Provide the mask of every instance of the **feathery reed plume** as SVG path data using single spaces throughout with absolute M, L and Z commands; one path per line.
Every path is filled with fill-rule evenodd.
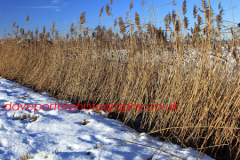
M 222 21 L 222 15 L 220 14 L 219 13 L 216 17 L 216 21 L 218 25 L 220 25 Z
M 18 28 L 15 32 L 14 30 L 14 33 L 17 37 L 18 32 Z
M 207 24 L 203 29 L 203 33 L 206 34 L 208 32 L 209 28 L 209 26 Z
M 24 29 L 22 27 L 20 30 L 21 36 L 25 35 L 24 34 Z
M 172 18 L 170 12 L 169 12 L 167 16 L 169 25 L 170 25 L 171 21 L 172 23 Z
M 84 35 L 85 37 L 89 34 L 88 33 L 89 28 L 87 27 L 84 31 Z
M 144 1 L 141 1 L 141 4 L 143 8 L 144 6 Z
M 14 29 L 16 24 L 14 20 L 13 25 L 13 27 Z
M 30 35 L 30 39 L 33 39 L 33 31 L 31 31 Z
M 198 6 L 194 5 L 193 12 L 194 18 L 196 18 L 197 14 L 197 7 Z
M 188 21 L 188 19 L 185 15 L 184 18 L 184 28 L 187 29 L 189 24 Z
M 92 37 L 93 39 L 96 35 L 96 32 L 94 30 L 92 33 Z
M 48 32 L 47 31 L 45 36 L 44 37 L 46 41 L 50 36 L 50 33 Z
M 170 25 L 169 18 L 170 20 L 169 15 L 170 14 L 167 14 L 164 19 L 165 19 L 165 22 L 169 25 Z M 167 28 L 167 27 L 166 26 L 166 28 Z
M 199 25 L 203 24 L 202 23 L 202 19 L 200 15 L 199 14 L 197 20 Z
M 110 4 L 112 5 L 113 4 L 113 0 L 110 0 Z
M 115 18 L 114 23 L 114 28 L 117 24 L 117 18 Z
M 135 13 L 135 23 L 137 26 L 139 30 L 140 28 L 140 20 L 139 15 L 136 11 Z
M 223 15 L 224 11 L 224 9 L 222 7 L 219 12 L 220 15 Z
M 173 7 L 174 6 L 176 5 L 175 0 L 173 0 L 172 3 Z
M 26 22 L 30 21 L 29 20 L 29 15 L 27 15 Z
M 194 32 L 193 28 L 191 26 L 191 32 L 193 35 Z
M 172 22 L 175 23 L 176 18 L 176 14 L 175 10 L 172 10 Z
M 54 31 L 55 26 L 55 22 L 53 21 L 52 28 Z
M 80 16 L 80 24 L 84 24 L 85 22 L 85 12 L 83 12 Z
M 100 18 L 102 14 L 104 9 L 104 6 L 103 6 L 100 11 L 99 16 Z
M 221 1 L 218 6 L 219 11 L 222 7 L 221 4 Z
M 178 33 L 180 30 L 180 25 L 178 20 L 176 20 L 175 23 L 174 28 L 175 26 L 175 31 Z
M 209 10 L 205 10 L 205 16 L 206 20 L 210 20 L 212 18 L 213 14 L 212 9 L 211 10 L 207 9 Z
M 187 4 L 186 0 L 184 0 L 182 8 L 183 12 L 183 15 L 185 15 L 187 11 L 186 6 L 187 8 L 186 4 Z
M 208 8 L 208 6 L 206 0 L 202 0 L 202 5 L 204 10 L 207 10 Z M 204 12 L 203 10 L 202 12 Z
M 45 34 L 46 29 L 44 25 L 43 27 L 43 35 L 45 35 Z
M 73 34 L 74 30 L 74 24 L 72 22 L 70 29 L 70 33 Z
M 152 29 L 151 31 L 152 27 L 150 21 L 147 25 L 147 31 L 150 35 L 152 32 L 151 33 Z
M 111 27 L 109 30 L 108 28 L 108 32 L 107 32 L 110 39 L 113 35 L 113 32 Z
M 66 42 L 69 38 L 69 35 L 70 34 L 66 33 Z
M 124 23 L 121 16 L 120 18 L 119 16 L 118 20 L 118 24 L 120 28 L 120 34 L 121 32 L 124 36 L 125 31 L 125 27 Z
M 39 34 L 39 38 L 42 42 L 44 35 L 43 37 L 43 33 L 41 33 Z
M 126 14 L 125 21 L 128 21 L 129 13 L 129 11 L 127 11 Z
M 54 21 L 51 28 L 50 29 L 53 37 L 54 34 L 54 31 L 55 23 Z
M 133 7 L 133 2 L 130 2 L 130 11 Z
M 27 34 L 27 36 L 30 35 L 30 29 L 28 29 Z
M 35 37 L 39 36 L 38 35 L 38 26 L 35 30 Z
M 199 24 L 196 25 L 195 23 L 195 32 L 199 33 L 201 31 L 200 26 Z
M 167 16 L 164 18 L 164 20 L 165 28 L 168 29 L 169 28 L 169 24 L 168 20 L 169 20 Z
M 105 9 L 108 16 L 112 15 L 111 14 L 110 12 L 110 8 L 108 4 L 107 4 Z
M 57 29 L 55 32 L 55 40 L 57 40 L 58 42 L 59 37 L 59 33 Z

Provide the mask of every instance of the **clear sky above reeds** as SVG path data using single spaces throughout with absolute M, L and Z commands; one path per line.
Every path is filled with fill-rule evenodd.
M 39 32 L 42 32 L 42 25 L 46 26 L 46 31 L 50 31 L 51 24 L 54 20 L 57 28 L 58 25 L 58 30 L 64 33 L 70 29 L 71 23 L 78 23 L 80 16 L 82 12 L 86 11 L 86 20 L 87 24 L 90 28 L 94 28 L 98 25 L 99 21 L 99 13 L 100 9 L 104 6 L 104 11 L 101 17 L 106 17 L 107 15 L 105 9 L 106 4 L 110 4 L 110 0 L 38 0 L 40 1 L 34 0 L 2 0 L 0 3 L 0 28 L 1 26 L 0 37 L 1 37 L 8 32 L 11 32 L 11 28 L 14 20 L 20 27 L 25 28 L 27 15 L 29 15 L 29 20 L 26 27 L 27 31 L 29 29 L 33 32 L 38 26 Z M 113 17 L 116 18 L 120 16 L 125 20 L 126 13 L 129 8 L 129 4 L 131 0 L 119 0 L 115 1 L 113 0 L 112 11 Z M 175 0 L 176 6 L 168 5 L 159 7 L 160 19 L 162 27 L 164 27 L 162 16 L 165 17 L 170 10 L 170 13 L 173 9 L 177 9 L 182 16 L 182 6 L 183 0 Z M 193 15 L 193 8 L 194 4 L 201 4 L 201 0 L 187 0 L 187 16 L 190 23 L 189 30 L 196 20 L 194 22 Z M 233 20 L 232 15 L 231 4 L 231 0 L 222 0 L 222 5 L 226 13 L 223 17 L 223 19 L 228 21 L 229 25 Z M 137 11 L 139 15 L 143 17 L 142 11 L 141 0 L 132 0 L 133 3 L 133 8 L 131 11 L 132 18 L 134 21 L 134 15 Z M 233 7 L 235 5 L 234 11 L 235 25 L 240 22 L 239 10 L 240 8 L 240 0 L 232 0 Z M 111 15 L 109 18 L 105 18 L 100 21 L 101 25 L 108 28 L 113 24 Z M 218 14 L 218 5 L 220 1 L 215 0 L 211 0 L 211 5 L 215 14 Z M 154 0 L 154 6 L 157 6 L 173 2 L 172 0 Z M 146 5 L 144 5 L 144 13 L 146 22 L 149 22 L 149 17 Z M 157 26 L 160 27 L 159 18 L 157 8 L 155 8 L 156 19 L 157 21 Z M 146 0 L 148 8 L 151 6 L 151 0 Z M 143 23 L 142 17 L 140 19 L 141 23 Z

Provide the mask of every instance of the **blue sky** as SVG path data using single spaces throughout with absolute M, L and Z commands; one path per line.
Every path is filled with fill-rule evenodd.
M 0 25 L 1 29 L 0 33 L 0 37 L 3 36 L 4 30 L 7 32 L 11 32 L 11 28 L 14 20 L 20 27 L 25 28 L 27 15 L 29 15 L 29 21 L 27 24 L 26 29 L 29 29 L 34 32 L 37 26 L 40 33 L 42 31 L 42 25 L 46 26 L 46 31 L 50 31 L 51 24 L 54 20 L 59 31 L 69 31 L 71 24 L 75 22 L 78 23 L 80 16 L 82 12 L 86 11 L 86 16 L 87 24 L 90 28 L 94 28 L 98 25 L 99 19 L 99 12 L 102 6 L 110 5 L 110 0 L 44 0 L 9 0 L 5 1 L 0 1 Z M 128 9 L 130 0 L 119 0 L 112 5 L 113 13 L 113 18 L 117 17 L 122 16 L 125 21 L 125 16 Z M 159 8 L 160 18 L 162 21 L 162 16 L 165 17 L 169 11 L 171 12 L 174 8 L 182 12 L 182 6 L 183 0 L 177 0 L 174 2 L 178 5 L 167 5 Z M 194 21 L 192 14 L 194 4 L 198 4 L 198 0 L 188 0 L 187 3 L 187 16 L 190 22 L 190 27 Z M 141 16 L 143 16 L 141 4 L 141 0 L 132 0 L 134 5 L 131 11 L 132 19 L 136 11 Z M 234 9 L 235 23 L 240 23 L 239 10 L 240 0 L 232 0 L 233 6 L 238 6 Z M 112 18 L 110 17 L 104 19 L 100 21 L 102 26 L 110 27 L 109 20 L 112 24 Z M 157 6 L 172 2 L 172 0 L 154 0 L 154 6 Z M 218 13 L 218 3 L 221 1 L 211 0 L 211 3 L 214 13 Z M 222 5 L 225 11 L 231 6 L 231 0 L 222 0 Z M 225 14 L 224 19 L 232 22 L 232 11 L 230 10 Z M 155 7 L 157 22 L 157 26 L 160 26 L 158 13 Z M 144 8 L 144 15 L 148 18 L 148 13 L 145 5 Z M 149 8 L 151 5 L 151 0 L 146 0 Z M 105 7 L 103 12 L 102 17 L 106 17 Z M 146 22 L 150 21 L 146 17 Z M 143 22 L 143 19 L 140 20 Z

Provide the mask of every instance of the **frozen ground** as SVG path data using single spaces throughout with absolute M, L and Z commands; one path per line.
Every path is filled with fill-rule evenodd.
M 65 111 L 53 110 L 49 111 L 40 110 L 35 112 L 27 110 L 27 108 L 17 110 L 17 105 L 33 105 L 38 104 L 42 105 L 47 104 L 64 104 L 64 101 L 59 101 L 51 97 L 45 93 L 37 93 L 14 82 L 4 79 L 0 77 L 0 159 L 4 160 L 11 159 L 20 159 L 20 157 L 28 151 L 32 156 L 36 153 L 33 159 L 69 160 L 80 159 L 78 160 L 91 159 L 124 159 L 128 160 L 132 159 L 136 160 L 141 159 L 145 160 L 149 158 L 154 154 L 153 159 L 178 159 L 176 156 L 186 159 L 192 160 L 198 158 L 199 152 L 191 148 L 181 148 L 180 146 L 165 142 L 161 142 L 150 136 L 144 136 L 133 141 L 134 142 L 140 144 L 154 147 L 159 149 L 150 148 L 131 143 L 128 143 L 121 145 L 122 141 L 108 138 L 114 138 L 124 140 L 128 140 L 145 133 L 136 133 L 136 131 L 126 126 L 122 126 L 122 123 L 118 121 L 106 118 L 104 116 L 94 112 L 88 111 L 83 111 L 76 113 Z M 35 122 L 29 119 L 17 120 L 17 117 L 24 114 L 39 115 L 39 117 Z M 91 122 L 83 126 L 82 122 L 85 119 Z M 16 112 L 7 104 L 15 104 L 14 108 Z M 212 159 L 205 155 L 202 159 Z M 4 109 L 4 105 L 8 106 Z M 170 155 L 164 152 L 172 154 Z M 45 105 L 46 110 L 47 105 Z

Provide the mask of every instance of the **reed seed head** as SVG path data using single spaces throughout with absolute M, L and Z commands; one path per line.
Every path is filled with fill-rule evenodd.
M 27 15 L 26 22 L 30 21 L 29 20 L 29 15 Z
M 70 28 L 70 32 L 73 33 L 74 31 L 74 24 L 72 23 Z
M 197 20 L 199 25 L 203 24 L 202 23 L 202 19 L 200 15 L 199 14 Z
M 55 22 L 53 22 L 52 27 L 53 31 L 54 30 L 55 24 Z
M 206 0 L 202 0 L 202 5 L 204 10 L 207 10 L 208 8 L 208 6 Z
M 178 20 L 176 20 L 175 23 L 174 28 L 175 26 L 175 31 L 178 33 L 180 30 L 180 25 Z
M 104 9 L 104 6 L 103 6 L 100 11 L 99 16 L 100 18 L 102 14 Z
M 213 14 L 212 10 L 207 9 L 206 11 L 205 9 L 205 16 L 206 20 L 210 20 L 212 18 Z
M 38 26 L 35 30 L 35 36 L 39 35 L 38 34 Z
M 222 10 L 221 2 L 220 2 L 218 6 L 219 11 L 221 8 Z
M 30 36 L 31 39 L 33 39 L 33 31 L 31 31 Z
M 107 4 L 105 9 L 108 16 L 112 15 L 111 14 L 110 12 L 110 8 L 108 4 Z
M 128 21 L 129 13 L 129 11 L 127 11 L 126 14 L 125 21 Z
M 188 19 L 185 15 L 184 20 L 184 28 L 187 29 L 189 24 L 188 21 Z
M 84 31 L 84 36 L 87 36 L 88 34 L 88 32 L 89 28 L 87 27 Z
M 80 16 L 80 24 L 84 24 L 85 22 L 85 12 L 83 12 Z
M 58 40 L 59 34 L 57 30 L 55 32 L 55 39 Z
M 143 8 L 144 6 L 144 1 L 141 1 L 141 4 Z
M 69 38 L 69 34 L 67 32 L 66 34 L 66 40 L 70 39 Z
M 28 35 L 30 35 L 30 29 L 28 29 L 27 34 Z
M 220 25 L 222 21 L 222 15 L 220 14 L 216 16 L 216 20 L 218 25 Z
M 198 6 L 194 5 L 193 12 L 194 18 L 198 17 L 197 16 L 197 7 Z
M 20 30 L 21 35 L 23 36 L 24 34 L 24 29 L 22 27 Z
M 175 10 L 172 10 L 172 22 L 175 23 L 176 18 L 176 14 Z
M 133 7 L 133 2 L 130 2 L 130 11 Z
M 186 4 L 187 4 L 186 0 L 184 0 L 182 8 L 183 12 L 183 15 L 185 15 L 187 11 L 186 6 L 187 8 Z
M 46 30 L 45 26 L 43 26 L 43 35 L 44 35 Z
M 172 18 L 170 12 L 169 12 L 167 16 L 169 24 L 169 26 L 172 21 Z
M 117 18 L 115 18 L 114 23 L 114 28 L 117 24 Z
M 135 13 L 135 23 L 137 26 L 139 30 L 140 28 L 140 20 L 139 15 L 136 11 Z
M 120 18 L 119 16 L 118 20 L 118 24 L 120 28 L 120 33 L 124 34 L 125 32 L 125 27 L 124 23 L 121 16 Z
M 48 32 L 46 32 L 46 34 L 44 38 L 47 39 L 50 37 L 50 33 Z

